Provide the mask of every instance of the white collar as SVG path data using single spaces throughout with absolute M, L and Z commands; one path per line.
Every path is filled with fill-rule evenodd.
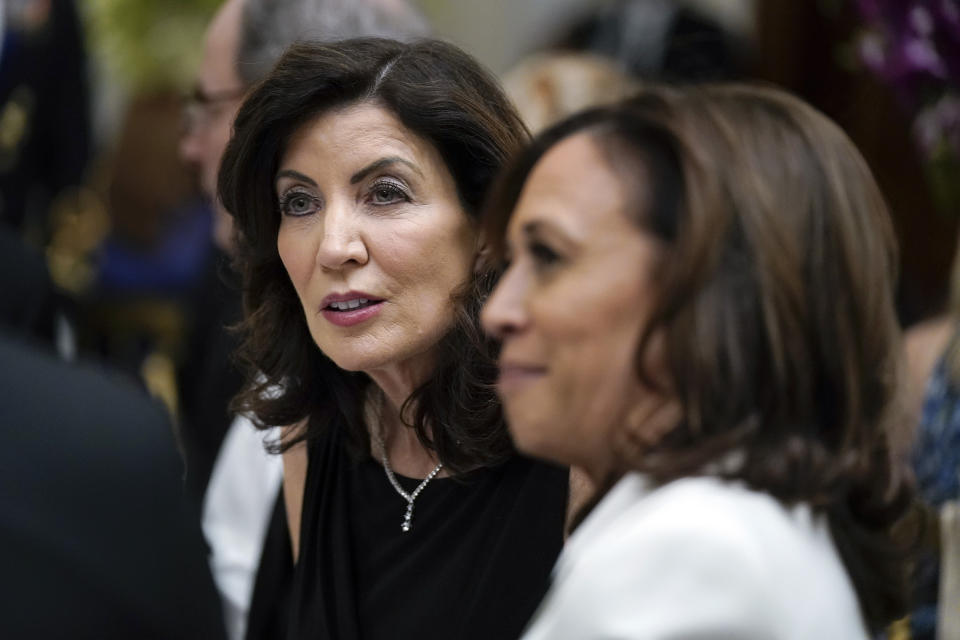
M 650 493 L 652 489 L 652 484 L 646 475 L 636 472 L 630 472 L 622 477 L 606 494 L 568 539 L 563 551 L 564 555 L 578 555 L 581 547 L 591 545 L 593 540 L 616 521 L 627 513 L 630 506 Z

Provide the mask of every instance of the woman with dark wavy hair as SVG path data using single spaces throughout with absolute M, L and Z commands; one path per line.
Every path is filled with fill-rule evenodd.
M 806 104 L 778 90 L 745 86 L 717 86 L 685 90 L 650 88 L 628 103 L 579 115 L 542 134 L 508 172 L 492 199 L 489 235 L 502 242 L 509 265 L 483 311 L 484 327 L 502 341 L 498 387 L 517 448 L 529 454 L 585 469 L 600 490 L 559 558 L 552 588 L 524 638 L 528 640 L 614 638 L 863 639 L 904 612 L 905 550 L 895 543 L 890 529 L 907 513 L 913 493 L 891 461 L 887 431 L 900 417 L 895 399 L 899 375 L 900 336 L 893 306 L 895 247 L 888 211 L 865 162 L 840 129 Z
M 291 599 L 290 638 L 517 638 L 547 586 L 549 572 L 561 545 L 568 486 L 565 470 L 515 455 L 494 390 L 495 351 L 478 326 L 479 305 L 492 287 L 493 275 L 484 265 L 478 212 L 494 174 L 526 140 L 525 128 L 495 82 L 473 59 L 451 45 L 433 41 L 404 44 L 373 38 L 329 44 L 295 44 L 241 106 L 221 168 L 218 192 L 235 219 L 246 306 L 241 355 L 250 373 L 250 386 L 234 403 L 262 425 L 290 425 L 280 448 L 285 450 L 285 496 L 297 564 Z

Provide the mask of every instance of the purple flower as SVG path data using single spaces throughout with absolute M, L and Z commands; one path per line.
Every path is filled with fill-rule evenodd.
M 915 34 L 921 37 L 930 37 L 933 31 L 934 26 L 932 17 L 929 10 L 923 6 L 912 6 L 908 13 L 908 20 L 910 28 Z
M 861 14 L 867 22 L 874 23 L 883 23 L 891 25 L 898 25 L 904 23 L 906 16 L 909 11 L 909 3 L 899 2 L 896 0 L 857 0 L 857 4 Z
M 938 52 L 931 40 L 918 38 L 904 42 L 899 52 L 900 57 L 896 59 L 900 66 L 900 73 L 904 75 L 915 74 L 928 74 L 936 78 L 947 79 L 947 70 Z
M 921 148 L 928 157 L 932 157 L 941 151 L 951 151 L 955 154 L 960 155 L 960 99 L 955 95 L 947 95 L 922 110 L 918 115 L 914 123 L 914 134 Z
M 948 71 L 960 58 L 960 2 L 956 0 L 857 0 L 857 5 L 865 21 L 868 33 L 882 41 L 887 52 L 884 58 L 888 67 L 883 74 L 894 78 L 915 73 L 927 73 L 939 78 L 948 77 Z M 878 57 L 871 54 L 871 65 L 875 65 Z M 952 80 L 960 81 L 959 75 Z
M 866 67 L 891 87 L 904 105 L 917 115 L 914 132 L 922 148 L 932 154 L 943 142 L 960 154 L 960 111 L 957 96 L 960 92 L 960 0 L 857 0 L 856 4 L 864 20 L 864 29 L 858 43 L 860 56 Z
M 934 18 L 940 29 L 955 43 L 960 42 L 960 4 L 955 0 L 941 0 L 935 4 L 934 11 Z

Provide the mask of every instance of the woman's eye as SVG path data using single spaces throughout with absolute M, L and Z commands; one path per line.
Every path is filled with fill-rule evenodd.
M 560 255 L 548 246 L 539 242 L 534 242 L 529 245 L 528 250 L 534 261 L 539 267 L 550 267 L 560 261 Z
M 389 205 L 409 201 L 407 194 L 403 188 L 391 182 L 380 182 L 374 184 L 370 192 L 370 201 L 376 205 Z
M 286 194 L 281 198 L 280 205 L 281 213 L 290 216 L 301 216 L 310 214 L 317 210 L 320 204 L 318 199 L 309 194 L 294 191 Z

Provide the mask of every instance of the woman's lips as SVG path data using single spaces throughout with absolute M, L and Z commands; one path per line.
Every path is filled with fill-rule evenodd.
M 327 306 L 321 310 L 321 315 L 329 322 L 337 326 L 346 327 L 356 325 L 362 323 L 378 314 L 382 310 L 383 304 L 383 300 L 371 301 L 362 306 L 352 309 L 340 310 Z
M 352 326 L 364 322 L 379 313 L 382 308 L 384 300 L 371 295 L 363 291 L 352 290 L 344 292 L 332 293 L 326 296 L 320 303 L 320 312 L 323 317 L 334 325 L 343 327 Z
M 542 377 L 546 372 L 546 367 L 528 364 L 510 363 L 502 363 L 499 368 L 499 374 L 497 382 L 498 390 L 502 393 L 508 393 L 516 390 Z

